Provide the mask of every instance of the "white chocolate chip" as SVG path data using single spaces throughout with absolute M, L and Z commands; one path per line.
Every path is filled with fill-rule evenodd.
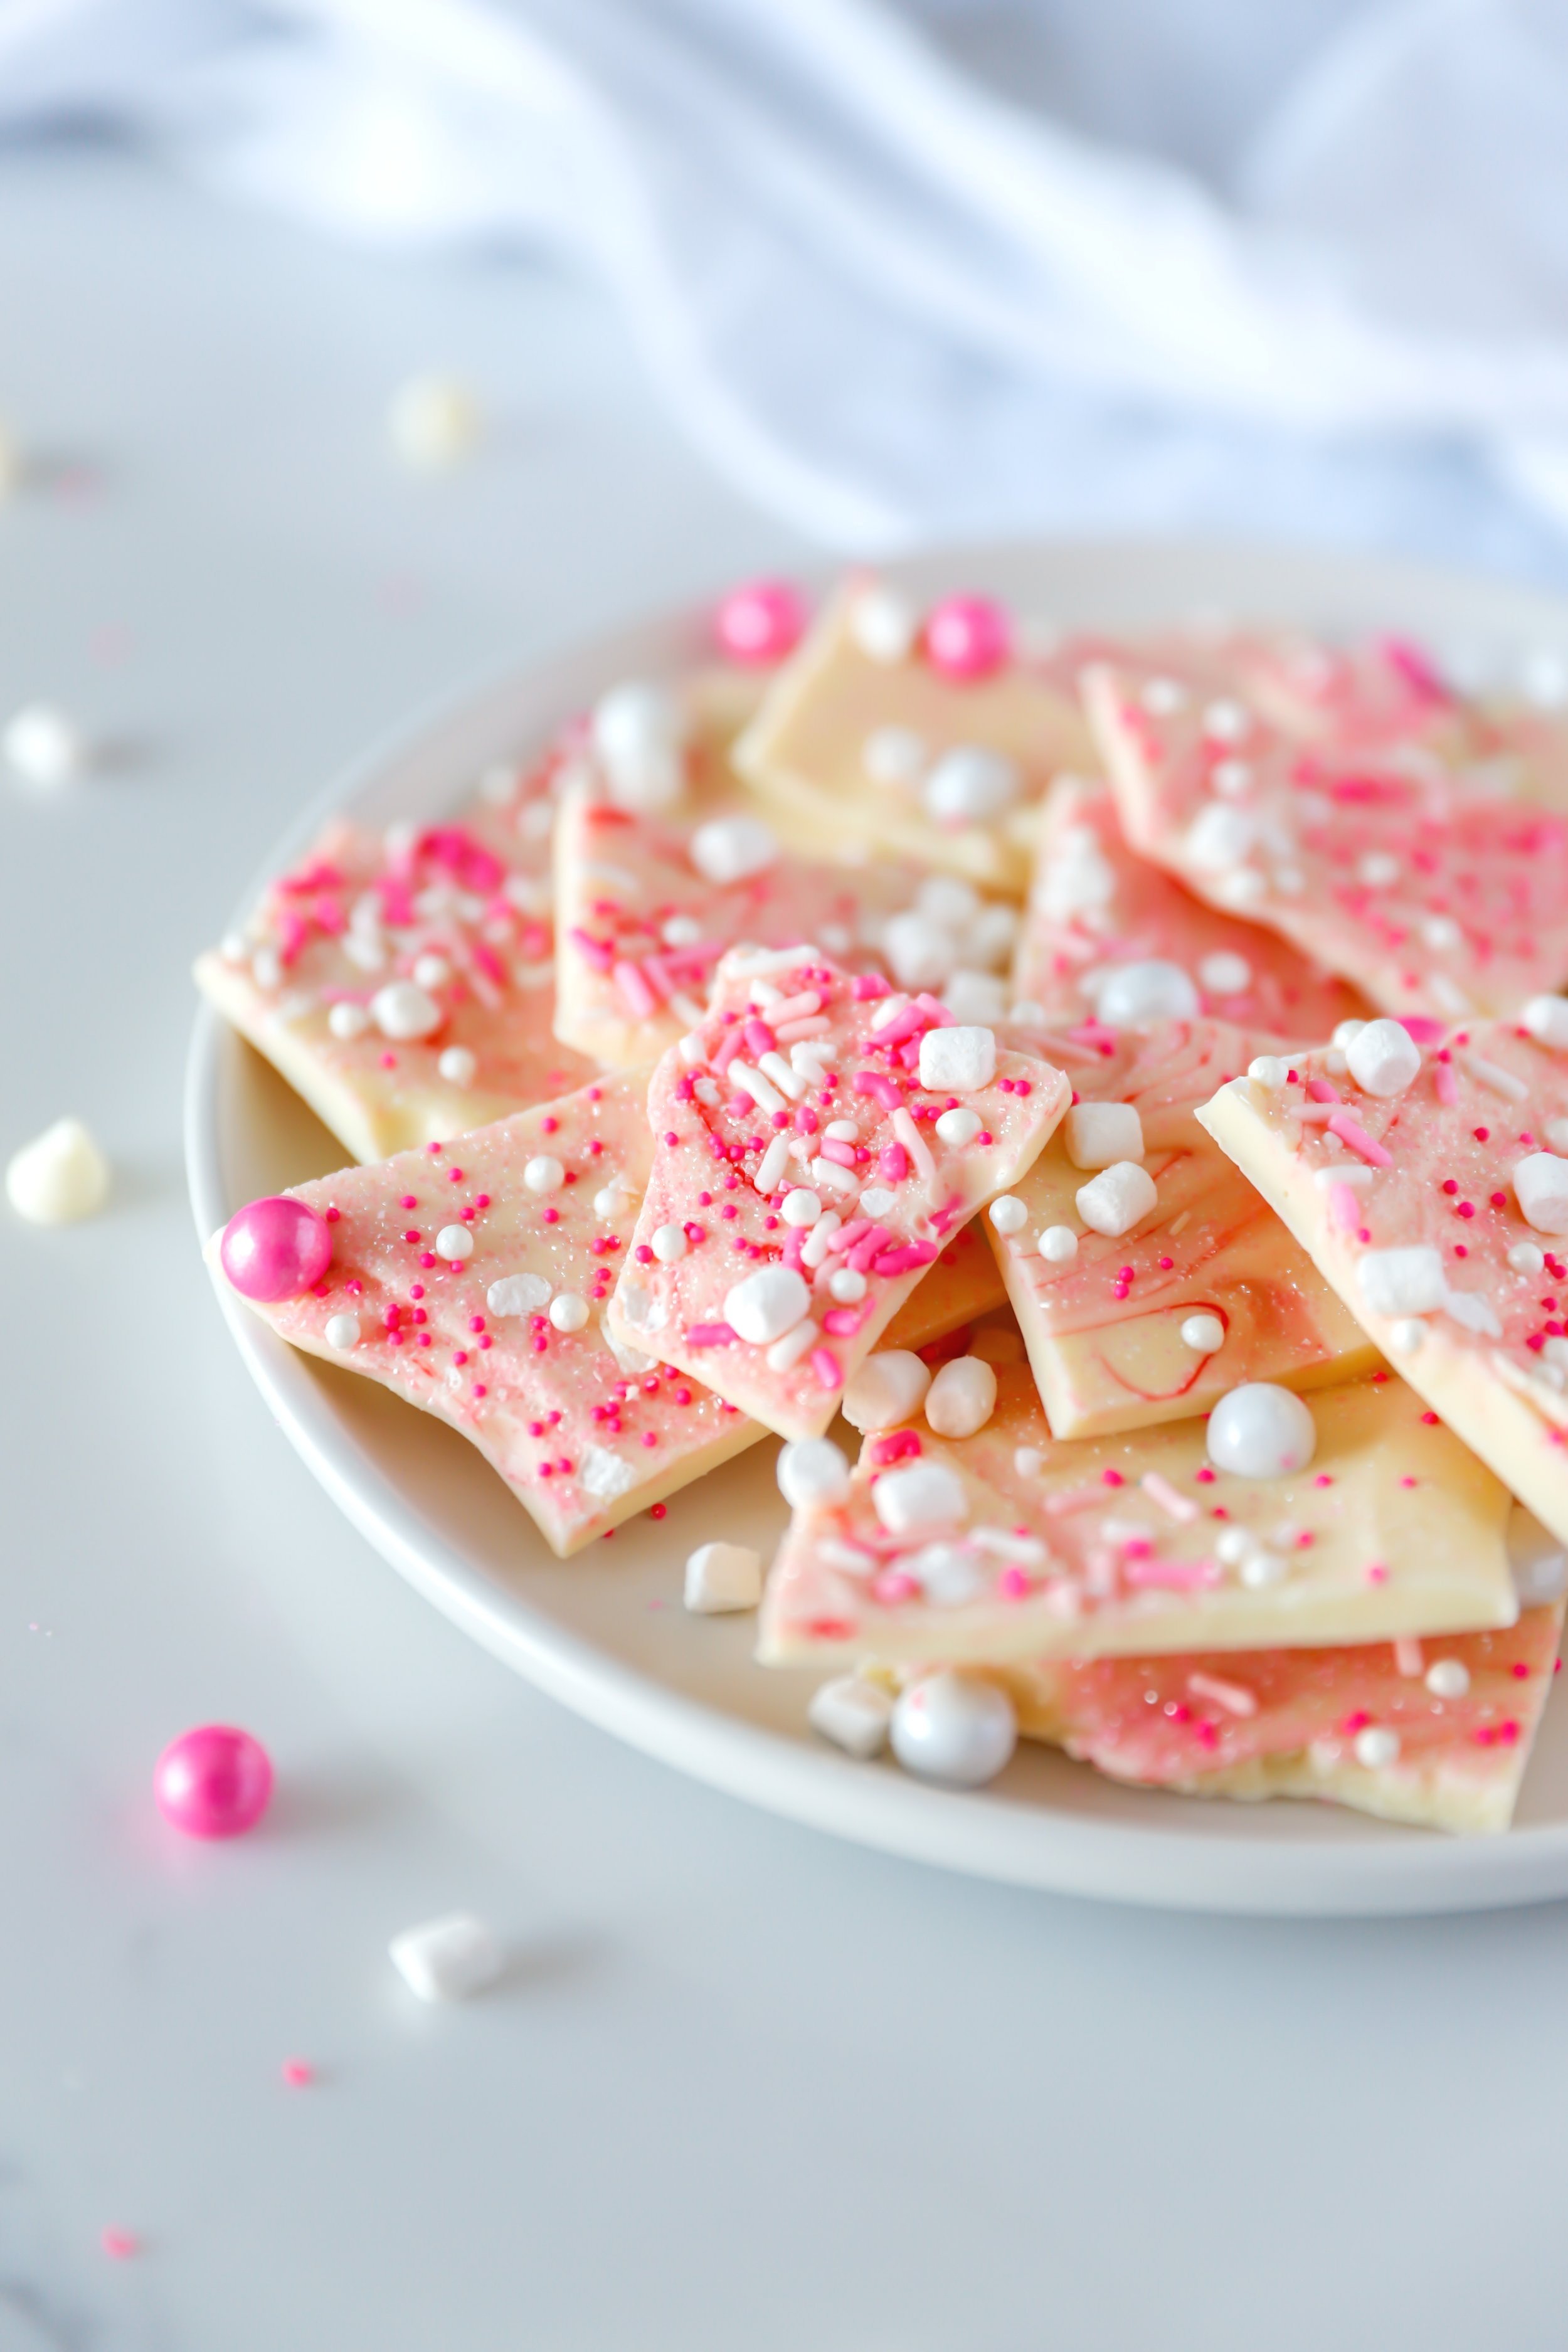
M 726 1613 L 756 1608 L 762 1594 L 762 1559 L 754 1549 L 721 1541 L 710 1541 L 697 1548 L 687 1559 L 684 1583 L 684 1605 L 690 1613 Z
M 13 1208 L 28 1222 L 43 1224 L 70 1223 L 97 1213 L 107 1202 L 111 1181 L 110 1162 L 84 1123 L 72 1117 L 60 1119 L 12 1156 L 6 1170 L 6 1192 Z
M 1090 1101 L 1077 1104 L 1068 1109 L 1062 1127 L 1067 1155 L 1074 1167 L 1088 1172 L 1108 1168 L 1119 1161 L 1142 1161 L 1145 1148 L 1140 1115 L 1135 1106 L 1124 1103 Z
M 871 1354 L 850 1378 L 843 1396 L 842 1412 L 850 1424 L 865 1435 L 893 1427 L 910 1417 L 923 1401 L 932 1375 L 919 1356 L 909 1351 L 887 1349 Z
M 1157 1205 L 1156 1185 L 1144 1169 L 1133 1161 L 1121 1160 L 1105 1169 L 1075 1194 L 1075 1206 L 1085 1225 L 1107 1237 L 1119 1238 L 1131 1231 Z

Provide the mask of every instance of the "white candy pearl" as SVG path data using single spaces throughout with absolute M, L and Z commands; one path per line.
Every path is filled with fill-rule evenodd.
M 850 1466 L 840 1448 L 826 1437 L 785 1444 L 777 1458 L 776 1474 L 779 1489 L 792 1508 L 826 1507 L 845 1500 L 850 1490 Z
M 1247 1077 L 1269 1091 L 1278 1090 L 1286 1085 L 1289 1074 L 1288 1066 L 1279 1056 L 1263 1055 L 1255 1057 L 1248 1065 Z
M 1079 1239 L 1070 1227 L 1058 1224 L 1042 1231 L 1037 1246 L 1040 1256 L 1050 1264 L 1064 1264 L 1071 1262 L 1078 1253 Z
M 563 1291 L 553 1298 L 548 1310 L 550 1322 L 556 1330 L 568 1334 L 583 1330 L 589 1318 L 589 1308 L 585 1300 L 577 1294 Z
M 988 1214 L 995 1230 L 1006 1237 L 1021 1232 L 1027 1220 L 1027 1211 L 1024 1202 L 1013 1194 L 1004 1194 L 991 1203 Z
M 1189 975 L 1178 965 L 1160 959 L 1125 964 L 1110 972 L 1097 992 L 1096 1011 L 1101 1022 L 1113 1028 L 1142 1025 L 1163 1019 L 1195 1019 L 1201 1009 L 1199 995 Z
M 434 990 L 447 983 L 451 979 L 451 967 L 446 957 L 433 951 L 421 953 L 416 959 L 413 970 L 413 978 L 416 984 L 427 990 Z
M 744 814 L 711 819 L 696 830 L 689 843 L 689 856 L 700 875 L 717 887 L 728 886 L 764 871 L 777 862 L 780 845 L 771 829 L 759 819 Z
M 530 1159 L 523 1169 L 523 1181 L 529 1192 L 538 1195 L 552 1193 L 563 1186 L 565 1171 L 561 1160 L 550 1154 L 542 1154 Z
M 1219 1318 L 1212 1314 L 1201 1313 L 1184 1318 L 1180 1328 L 1180 1336 L 1184 1345 L 1195 1352 L 1206 1356 L 1217 1352 L 1224 1345 L 1225 1328 Z
M 441 1026 L 445 1016 L 441 1007 L 426 990 L 411 981 L 396 981 L 378 990 L 371 1001 L 370 1012 L 377 1026 L 386 1037 L 398 1041 L 410 1041 L 424 1038 Z
M 912 648 L 919 626 L 917 613 L 906 599 L 889 589 L 872 588 L 858 593 L 849 611 L 849 633 L 856 646 L 867 657 L 881 665 L 895 665 L 906 659 Z
M 781 1204 L 780 1214 L 784 1223 L 792 1227 L 805 1228 L 815 1224 L 822 1215 L 822 1204 L 818 1193 L 807 1187 L 797 1187 L 785 1195 Z
M 342 1042 L 350 1042 L 363 1035 L 372 1025 L 371 1016 L 363 1006 L 349 1001 L 342 1001 L 332 1005 L 328 1013 L 328 1025 L 331 1035 Z
M 1368 1769 L 1382 1769 L 1391 1766 L 1398 1759 L 1401 1745 L 1398 1734 L 1386 1727 L 1373 1726 L 1363 1729 L 1355 1738 L 1353 1750 L 1357 1762 Z
M 437 1254 L 447 1262 L 456 1263 L 466 1260 L 472 1253 L 474 1246 L 473 1235 L 466 1225 L 454 1223 L 445 1226 L 437 1233 L 434 1245 Z
M 921 1778 L 955 1787 L 976 1788 L 994 1779 L 1012 1759 L 1017 1740 L 1016 1717 L 1010 1699 L 996 1685 L 951 1670 L 926 1677 L 901 1695 L 893 1710 L 890 1737 L 894 1753 L 905 1769 Z
M 935 1133 L 943 1143 L 955 1148 L 966 1147 L 983 1129 L 979 1115 L 966 1106 L 942 1113 L 935 1123 Z
M 663 1265 L 676 1264 L 687 1255 L 689 1245 L 686 1234 L 679 1223 L 667 1223 L 655 1230 L 651 1239 L 651 1245 L 656 1259 Z
M 837 1270 L 829 1276 L 827 1287 L 831 1296 L 837 1305 L 851 1305 L 858 1303 L 865 1295 L 868 1286 L 867 1277 L 851 1268 L 845 1267 Z
M 1294 1475 L 1308 1466 L 1316 1450 L 1317 1432 L 1310 1409 L 1297 1394 L 1273 1383 L 1253 1382 L 1231 1390 L 1216 1403 L 1207 1423 L 1207 1451 L 1211 1461 L 1221 1469 L 1247 1478 L 1271 1478 Z
M 1513 1185 L 1521 1213 L 1535 1229 L 1555 1236 L 1568 1234 L 1568 1160 L 1552 1153 L 1536 1151 L 1518 1162 L 1512 1171 Z
M 1449 1656 L 1434 1662 L 1425 1675 L 1425 1686 L 1433 1696 L 1445 1700 L 1458 1700 L 1468 1695 L 1470 1685 L 1470 1675 L 1463 1661 Z
M 324 1337 L 329 1346 L 341 1351 L 347 1351 L 358 1345 L 361 1338 L 361 1327 L 357 1317 L 352 1314 L 343 1313 L 334 1315 L 328 1319 L 324 1328 Z
M 471 1087 L 477 1073 L 477 1057 L 470 1049 L 455 1045 L 444 1050 L 438 1057 L 437 1069 L 440 1077 L 447 1083 L 461 1088 Z
M 5 757 L 15 772 L 27 783 L 48 788 L 67 782 L 78 774 L 86 762 L 85 740 L 74 722 L 63 711 L 42 703 L 23 707 L 5 725 L 3 740 Z
M 958 824 L 983 823 L 998 815 L 1017 798 L 1023 784 L 1017 764 L 1002 753 L 978 746 L 959 745 L 943 754 L 930 771 L 922 787 L 921 797 L 928 814 L 939 823 Z

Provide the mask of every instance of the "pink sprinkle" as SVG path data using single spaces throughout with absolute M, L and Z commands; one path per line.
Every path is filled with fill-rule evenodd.
M 1010 1565 L 1003 1570 L 997 1580 L 998 1590 L 1005 1599 L 1026 1599 L 1032 1589 L 1031 1580 L 1024 1569 L 1016 1565 Z
M 294 2058 L 284 2061 L 280 2071 L 283 2082 L 290 2087 L 304 2087 L 312 2084 L 316 2079 L 314 2067 L 308 2062 L 301 2059 Z
M 918 1597 L 921 1589 L 917 1580 L 904 1571 L 887 1569 L 871 1579 L 870 1587 L 873 1597 L 882 1605 L 896 1605 Z
M 1341 1110 L 1334 1113 L 1327 1123 L 1328 1131 L 1337 1136 L 1342 1142 L 1371 1166 L 1387 1167 L 1393 1164 L 1392 1155 L 1371 1137 L 1356 1119 L 1347 1112 Z
M 900 1430 L 872 1438 L 868 1450 L 873 1466 L 883 1468 L 903 1459 L 921 1456 L 923 1448 L 919 1433 L 911 1430 Z
M 878 1173 L 886 1182 L 896 1183 L 905 1181 L 909 1172 L 909 1157 L 902 1143 L 894 1142 L 887 1146 L 880 1154 L 878 1164 Z
M 922 637 L 923 652 L 931 667 L 951 680 L 967 682 L 980 678 L 1001 667 L 1011 656 L 1011 634 L 1006 614 L 994 601 L 979 595 L 952 595 L 939 602 L 928 615 Z
M 1119 1488 L 1125 1483 L 1122 1475 L 1114 1468 L 1109 1466 L 1102 1469 L 1100 1477 L 1102 1485 L 1114 1488 Z
M 1330 1220 L 1337 1230 L 1360 1233 L 1360 1206 L 1356 1192 L 1350 1184 L 1336 1181 L 1329 1188 L 1328 1203 Z
M 836 1391 L 842 1387 L 843 1377 L 839 1362 L 832 1351 L 825 1348 L 813 1349 L 809 1359 L 810 1369 L 820 1385 L 826 1390 Z
M 721 1346 L 732 1343 L 737 1336 L 727 1321 L 712 1321 L 688 1326 L 685 1337 L 689 1344 L 695 1347 Z
M 1388 1572 L 1386 1566 L 1381 1563 L 1374 1563 L 1368 1566 L 1365 1571 L 1365 1580 L 1372 1584 L 1381 1584 L 1387 1581 Z
M 1439 1103 L 1450 1107 L 1459 1099 L 1459 1089 L 1457 1077 L 1452 1068 L 1444 1064 L 1434 1065 L 1434 1087 Z
M 867 973 L 856 976 L 850 987 L 854 1002 L 862 1003 L 887 996 L 891 992 L 889 983 L 879 974 Z
M 100 2245 L 105 2255 L 112 2260 L 121 2261 L 134 2257 L 140 2252 L 140 2242 L 132 2231 L 109 2226 L 100 2232 Z

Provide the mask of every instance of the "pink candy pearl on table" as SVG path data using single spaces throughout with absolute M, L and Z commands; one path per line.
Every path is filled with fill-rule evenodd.
M 763 581 L 737 587 L 721 601 L 714 616 L 714 635 L 721 648 L 731 660 L 763 667 L 782 661 L 796 646 L 805 627 L 805 605 L 797 592 L 785 582 Z
M 224 1231 L 218 1253 L 229 1284 L 243 1296 L 260 1302 L 275 1302 L 302 1295 L 321 1279 L 331 1260 L 331 1234 L 324 1219 L 304 1202 L 282 1194 L 251 1202 L 236 1213 Z
M 985 676 L 1002 666 L 1010 657 L 1011 634 L 1007 618 L 1000 605 L 979 596 L 952 596 L 932 607 L 924 629 L 924 650 L 930 665 L 950 679 L 969 680 Z
M 272 1787 L 272 1767 L 266 1749 L 245 1731 L 216 1725 L 195 1728 L 173 1741 L 160 1756 L 153 1776 L 155 1800 L 165 1819 L 184 1834 L 210 1839 L 238 1835 L 255 1826 L 268 1807 Z

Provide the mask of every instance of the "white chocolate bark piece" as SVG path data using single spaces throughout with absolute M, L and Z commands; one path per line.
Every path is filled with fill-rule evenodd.
M 1062 775 L 1047 794 L 1028 905 L 1018 934 L 1012 975 L 1013 998 L 1038 1006 L 1046 1018 L 1069 1024 L 1114 1015 L 1139 973 L 1148 965 L 1174 966 L 1190 982 L 1194 1002 L 1174 1011 L 1197 1011 L 1274 1036 L 1314 1042 L 1328 1038 L 1342 1020 L 1367 1013 L 1366 1003 L 1341 979 L 1321 971 L 1282 939 L 1203 902 L 1157 866 L 1127 847 L 1109 787 L 1100 782 Z
M 958 1098 L 920 1082 L 932 1031 L 956 1037 L 960 1027 L 934 999 L 894 996 L 874 977 L 853 977 L 807 949 L 762 958 L 729 957 L 719 968 L 711 1013 L 657 1068 L 647 1093 L 655 1160 L 609 1318 L 616 1338 L 695 1372 L 744 1411 L 791 1440 L 819 1435 L 833 1419 L 842 1390 L 961 1225 L 1024 1172 L 1065 1109 L 1068 1088 L 1058 1072 L 1023 1054 L 957 1055 L 970 1075 L 991 1064 L 965 1101 L 984 1123 L 960 1141 L 943 1139 L 938 1122 Z
M 933 665 L 924 634 L 931 617 L 871 579 L 848 582 L 773 682 L 761 710 L 737 746 L 736 763 L 781 831 L 808 850 L 823 839 L 853 835 L 873 853 L 963 876 L 974 884 L 1021 898 L 1028 884 L 1041 794 L 1058 770 L 1089 766 L 1093 756 L 1073 685 L 1076 663 L 1070 648 L 1044 660 L 1015 650 L 984 674 L 958 678 Z M 879 623 L 896 618 L 900 625 L 878 635 Z
M 1194 1115 L 1225 1080 L 1247 1069 L 1260 1042 L 1220 1022 L 1174 1022 L 1114 1034 L 1099 1030 L 1095 1060 L 1070 1063 L 1080 1108 L 1131 1104 L 1142 1128 L 1142 1170 L 1152 1181 L 1156 1205 L 1129 1231 L 1114 1237 L 1089 1228 L 1080 1205 L 1086 1179 L 1068 1156 L 1070 1113 L 1015 1190 L 1025 1218 L 1011 1234 L 985 1226 L 1025 1338 L 1047 1419 L 1057 1438 L 1078 1438 L 1206 1412 L 1227 1390 L 1256 1380 L 1310 1388 L 1370 1370 L 1376 1358 L 1354 1319 L 1268 1207 L 1213 1143 Z M 1011 1024 L 1001 1034 L 1052 1060 L 1065 1057 L 1076 1041 Z M 1042 1234 L 1076 1236 L 1071 1254 L 1041 1255 Z
M 1446 1018 L 1509 1011 L 1568 974 L 1568 894 L 1561 887 L 1568 824 L 1561 809 L 1500 798 L 1494 778 L 1445 764 L 1427 740 L 1341 732 L 1312 743 L 1275 725 L 1240 691 L 1216 697 L 1198 679 L 1173 702 L 1158 689 L 1176 685 L 1132 660 L 1087 669 L 1083 692 L 1129 844 L 1212 904 L 1281 936 L 1318 964 L 1342 974 L 1386 1013 Z
M 624 1185 L 639 1183 L 647 1161 L 644 1075 L 606 1077 L 566 1097 L 461 1138 L 294 1188 L 330 1222 L 334 1255 L 322 1284 L 302 1297 L 255 1307 L 289 1343 L 371 1378 L 458 1429 L 508 1482 L 555 1552 L 563 1558 L 753 1444 L 763 1433 L 698 1382 L 658 1360 L 658 1352 L 617 1354 L 602 1328 L 613 1272 L 630 1235 Z M 433 1244 L 454 1222 L 472 1234 L 472 1254 L 450 1260 Z
M 592 1074 L 592 1065 L 552 1037 L 553 979 L 550 839 L 561 758 L 553 752 L 531 768 L 499 770 L 455 823 L 376 834 L 341 823 L 331 825 L 299 866 L 270 886 L 244 930 L 198 959 L 195 975 L 205 995 L 279 1071 L 354 1158 L 366 1161 L 459 1134 L 570 1090 Z
M 887 1327 L 879 1343 L 886 1348 L 916 1351 L 1005 1307 L 1007 1294 L 1000 1270 L 982 1234 L 980 1220 L 963 1224 L 920 1276 L 915 1286 Z
M 1399 1094 L 1368 1093 L 1321 1053 L 1290 1058 L 1286 1084 L 1272 1088 L 1251 1079 L 1222 1088 L 1199 1114 L 1202 1123 L 1289 1228 L 1370 1336 L 1433 1408 L 1560 1538 L 1568 1536 L 1568 1253 L 1525 1215 L 1519 1186 L 1529 1161 L 1568 1139 L 1568 1055 L 1539 1044 L 1521 1023 L 1465 1024 L 1427 1044 L 1422 1073 Z
M 921 877 L 912 867 L 834 863 L 836 833 L 819 835 L 807 858 L 785 850 L 731 770 L 728 755 L 736 729 L 756 703 L 756 680 L 729 671 L 699 673 L 679 689 L 686 727 L 669 797 L 650 807 L 626 805 L 605 765 L 585 759 L 563 799 L 555 841 L 556 1034 L 607 1067 L 652 1063 L 701 1018 L 720 955 L 739 941 L 777 949 L 810 936 L 855 968 L 881 968 L 879 942 L 887 919 L 910 907 Z
M 866 1439 L 847 1500 L 795 1512 L 763 1601 L 759 1654 L 768 1664 L 871 1660 L 975 1664 L 1204 1650 L 1315 1647 L 1511 1624 L 1518 1612 L 1504 1538 L 1510 1503 L 1502 1485 L 1390 1374 L 1377 1374 L 1310 1397 L 1317 1443 L 1307 1468 L 1282 1477 L 1248 1477 L 1216 1469 L 1207 1458 L 1204 1423 L 1194 1420 L 1071 1444 L 1052 1443 L 1027 1367 L 1001 1366 L 995 1412 L 973 1437 L 938 1439 L 922 1418 Z
M 1043 1660 L 994 1671 L 1012 1701 L 1024 1736 L 1053 1744 L 1116 1780 L 1189 1794 L 1253 1801 L 1275 1797 L 1318 1798 L 1394 1822 L 1460 1834 L 1496 1833 L 1508 1829 L 1556 1667 L 1563 1613 L 1562 1601 L 1526 1611 L 1506 1630 L 1343 1647 L 1208 1653 L 1095 1660 Z

